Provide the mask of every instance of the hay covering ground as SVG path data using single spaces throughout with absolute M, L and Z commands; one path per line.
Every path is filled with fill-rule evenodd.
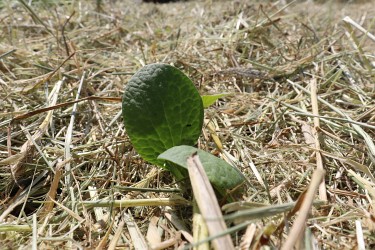
M 128 1 L 29 1 L 20 1 L 1 1 L 0 22 L 1 29 L 0 58 L 0 244 L 2 249 L 25 248 L 94 248 L 127 249 L 136 247 L 177 248 L 191 244 L 193 210 L 191 206 L 192 194 L 181 193 L 171 174 L 145 162 L 137 155 L 127 137 L 121 118 L 121 98 L 125 84 L 132 74 L 146 64 L 157 62 L 170 63 L 184 71 L 195 82 L 200 94 L 231 93 L 205 111 L 205 125 L 198 146 L 235 164 L 247 177 L 252 184 L 245 187 L 237 201 L 244 202 L 227 204 L 224 209 L 234 211 L 272 205 L 273 209 L 244 210 L 249 212 L 228 222 L 234 245 L 256 249 L 262 246 L 281 247 L 294 235 L 288 235 L 299 213 L 293 213 L 293 204 L 310 184 L 315 169 L 325 168 L 325 180 L 313 197 L 315 202 L 302 233 L 306 237 L 297 244 L 297 248 L 330 249 L 375 249 L 375 183 L 373 175 L 375 168 L 375 84 L 375 18 L 374 1 L 357 3 L 329 1 L 325 3 L 301 2 L 288 5 L 285 1 L 262 3 L 243 1 L 192 1 L 160 5 Z M 301 197 L 300 202 L 306 202 L 307 198 Z M 281 204 L 290 204 L 280 209 Z

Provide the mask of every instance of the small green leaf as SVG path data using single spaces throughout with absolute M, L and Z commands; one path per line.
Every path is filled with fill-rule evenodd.
M 203 122 L 203 107 L 202 100 L 192 81 L 182 72 L 178 69 L 170 65 L 157 63 L 148 65 L 139 70 L 129 81 L 125 88 L 122 103 L 122 110 L 125 127 L 129 137 L 134 147 L 141 156 L 146 160 L 157 165 L 162 166 L 164 162 L 157 160 L 158 155 L 171 147 L 179 145 L 194 145 L 201 133 Z
M 211 154 L 199 149 L 195 148 L 191 146 L 182 145 L 171 148 L 159 155 L 158 159 L 162 159 L 171 162 L 187 169 L 187 158 L 197 151 L 197 153 L 203 166 L 210 181 L 215 187 L 216 189 L 221 190 L 231 189 L 239 185 L 245 181 L 245 179 L 241 172 L 233 167 L 223 160 L 214 156 Z
M 217 94 L 215 95 L 202 95 L 203 107 L 206 108 L 210 106 L 215 103 L 216 99 L 217 101 L 218 99 L 229 95 L 230 94 Z

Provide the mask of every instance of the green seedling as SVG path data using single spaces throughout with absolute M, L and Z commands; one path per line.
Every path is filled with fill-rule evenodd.
M 235 187 L 244 181 L 244 176 L 224 161 L 199 149 L 193 147 L 201 133 L 203 122 L 204 109 L 202 99 L 191 80 L 182 72 L 171 65 L 158 63 L 148 65 L 139 70 L 129 81 L 126 86 L 122 102 L 122 108 L 124 123 L 129 137 L 136 151 L 147 161 L 169 170 L 179 179 L 187 177 L 186 164 L 187 157 L 196 152 L 201 158 L 203 165 L 211 183 L 219 190 L 223 190 Z

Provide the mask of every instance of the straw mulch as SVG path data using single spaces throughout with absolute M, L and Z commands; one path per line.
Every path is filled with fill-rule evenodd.
M 249 181 L 242 188 L 218 200 L 226 221 L 223 233 L 236 246 L 246 249 L 258 249 L 263 246 L 291 249 L 375 249 L 375 147 L 374 143 L 375 133 L 375 10 L 373 1 L 279 2 L 223 1 L 187 1 L 165 4 L 143 3 L 139 1 L 19 1 L 0 1 L 0 87 L 0 244 L 2 249 L 50 249 L 54 247 L 70 249 L 161 249 L 188 248 L 210 236 L 195 206 L 193 191 L 176 182 L 171 174 L 142 160 L 137 154 L 127 136 L 121 117 L 121 98 L 128 79 L 144 65 L 156 62 L 169 63 L 179 68 L 192 79 L 201 94 L 229 93 L 205 111 L 205 123 L 197 146 L 226 160 L 241 170 Z M 225 238 L 213 237 L 212 246 L 218 248 L 215 241 Z

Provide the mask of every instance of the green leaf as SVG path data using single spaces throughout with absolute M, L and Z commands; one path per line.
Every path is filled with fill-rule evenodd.
M 200 135 L 203 123 L 203 107 L 202 100 L 192 81 L 182 72 L 178 69 L 170 65 L 157 63 L 148 65 L 139 70 L 129 81 L 125 88 L 122 103 L 122 110 L 125 127 L 127 132 L 134 147 L 141 156 L 146 160 L 157 165 L 162 166 L 164 162 L 157 160 L 158 155 L 171 147 L 179 145 L 194 145 Z
M 233 167 L 223 160 L 214 156 L 211 154 L 199 149 L 195 148 L 191 146 L 182 145 L 171 148 L 161 154 L 160 154 L 158 158 L 171 162 L 180 166 L 187 169 L 187 158 L 197 151 L 197 153 L 203 166 L 210 181 L 216 189 L 221 190 L 231 189 L 239 185 L 245 181 L 245 179 L 241 172 Z
M 202 95 L 203 107 L 206 108 L 210 106 L 215 103 L 216 99 L 217 101 L 218 99 L 229 95 L 230 94 L 217 94 L 215 95 Z

